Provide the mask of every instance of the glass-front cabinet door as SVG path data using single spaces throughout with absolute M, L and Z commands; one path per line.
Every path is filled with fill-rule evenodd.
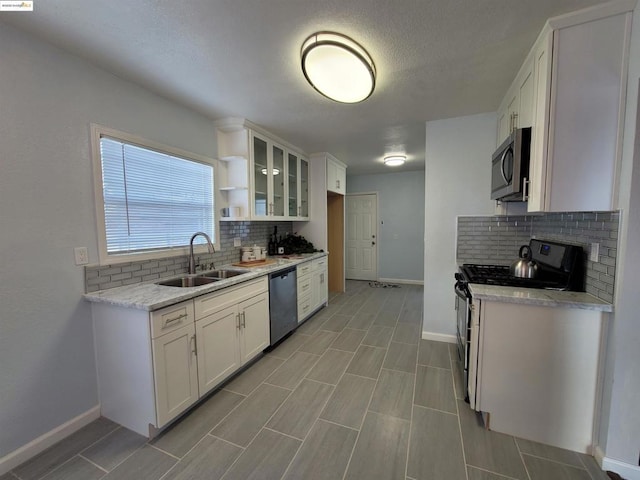
M 309 167 L 308 160 L 303 158 L 297 153 L 288 149 L 257 133 L 251 132 L 253 190 L 252 194 L 253 204 L 250 218 L 257 220 L 278 220 L 282 219 L 305 220 L 309 218 Z
M 298 216 L 304 218 L 309 218 L 309 167 L 308 160 L 300 157 L 300 188 L 299 211 Z
M 268 185 L 269 181 L 268 168 L 268 148 L 267 141 L 255 135 L 252 135 L 253 159 L 253 170 L 254 182 L 253 187 L 254 193 L 253 211 L 252 213 L 254 217 L 267 217 L 269 213 L 269 190 Z
M 285 213 L 285 178 L 286 174 L 285 167 L 285 153 L 283 148 L 276 145 L 272 145 L 272 166 L 267 176 L 269 179 L 273 194 L 271 201 L 269 213 L 270 216 L 280 217 L 284 217 Z
M 288 217 L 299 217 L 298 194 L 298 181 L 299 177 L 298 172 L 298 156 L 292 153 L 288 153 L 288 172 L 287 176 L 288 180 Z

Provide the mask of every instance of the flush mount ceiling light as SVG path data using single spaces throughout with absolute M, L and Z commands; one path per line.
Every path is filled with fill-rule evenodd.
M 388 156 L 384 158 L 384 161 L 385 165 L 390 166 L 399 166 L 404 164 L 406 160 L 406 156 L 402 155 L 391 155 L 393 156 Z
M 366 50 L 349 38 L 340 34 L 328 32 L 319 32 L 310 36 L 302 45 L 301 54 L 302 70 L 308 82 L 321 94 L 335 101 L 343 103 L 357 103 L 363 101 L 371 95 L 375 86 L 376 73 L 374 64 Z

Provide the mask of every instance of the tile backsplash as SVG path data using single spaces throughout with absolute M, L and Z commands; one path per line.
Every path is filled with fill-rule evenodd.
M 85 267 L 85 291 L 90 292 L 180 275 L 188 271 L 188 256 L 176 256 L 161 259 L 121 263 L 113 265 L 93 266 Z M 294 224 L 290 222 L 250 222 L 220 222 L 219 241 L 219 251 L 213 254 L 205 253 L 195 254 L 200 264 L 209 264 L 213 262 L 216 266 L 220 266 L 240 261 L 240 247 L 233 247 L 234 238 L 240 238 L 242 246 L 260 245 L 266 248 L 269 235 L 273 233 L 274 226 L 277 226 L 278 235 L 284 236 L 288 233 L 295 233 Z
M 506 266 L 517 258 L 519 247 L 528 243 L 530 238 L 553 240 L 582 246 L 585 253 L 585 269 L 586 275 L 585 288 L 587 292 L 605 301 L 612 303 L 614 298 L 615 274 L 620 213 L 616 212 L 572 212 L 509 216 L 459 216 L 457 220 L 457 243 L 456 258 L 458 263 L 500 264 Z M 592 243 L 600 243 L 599 262 L 593 262 L 588 258 Z

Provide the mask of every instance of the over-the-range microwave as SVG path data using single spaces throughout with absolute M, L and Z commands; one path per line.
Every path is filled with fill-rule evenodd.
M 492 156 L 492 173 L 491 196 L 492 200 L 509 201 L 526 201 L 525 189 L 529 175 L 529 170 L 531 135 L 531 128 L 515 129 L 510 136 L 502 143 Z

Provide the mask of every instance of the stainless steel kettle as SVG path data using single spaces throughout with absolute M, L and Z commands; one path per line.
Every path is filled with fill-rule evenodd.
M 512 263 L 510 267 L 510 271 L 511 275 L 521 278 L 534 278 L 537 276 L 539 268 L 536 262 L 532 259 L 530 246 L 526 245 L 522 245 L 519 250 L 519 259 Z

